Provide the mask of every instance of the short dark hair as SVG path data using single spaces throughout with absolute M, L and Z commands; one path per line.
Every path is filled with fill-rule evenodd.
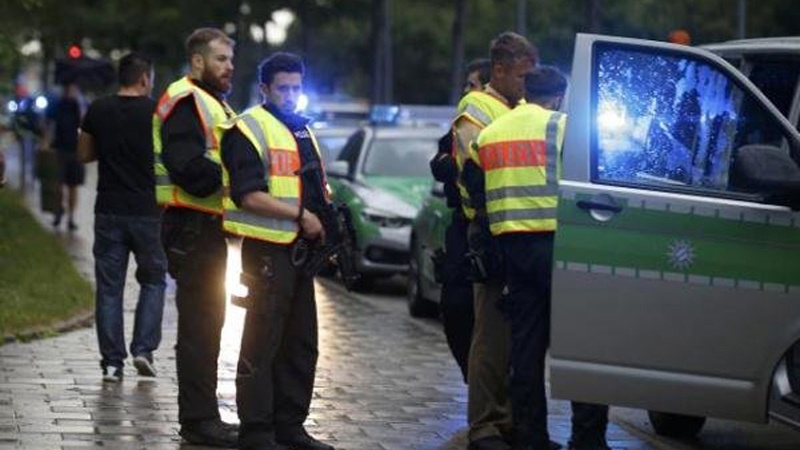
M 261 83 L 267 85 L 271 84 L 275 74 L 281 72 L 305 74 L 305 67 L 302 58 L 296 54 L 285 52 L 278 52 L 269 56 L 260 63 L 258 71 L 258 78 Z
M 235 45 L 235 41 L 221 30 L 216 28 L 198 28 L 190 34 L 185 43 L 186 54 L 188 59 L 191 59 L 193 55 L 198 54 L 203 55 L 207 53 L 209 48 L 209 43 L 215 40 L 221 40 L 232 47 Z
M 539 66 L 525 76 L 525 81 L 526 99 L 533 102 L 545 100 L 563 96 L 567 88 L 567 80 L 564 74 L 554 66 Z
M 118 70 L 118 81 L 120 85 L 125 87 L 135 85 L 143 74 L 150 74 L 152 63 L 150 59 L 139 53 L 133 52 L 127 54 L 120 60 Z
M 513 32 L 504 32 L 499 35 L 490 43 L 491 65 L 499 64 L 506 65 L 512 64 L 518 60 L 527 58 L 531 60 L 534 66 L 538 64 L 538 52 L 536 48 L 528 39 L 523 36 Z
M 478 76 L 480 81 L 484 85 L 490 82 L 491 66 L 491 61 L 487 58 L 476 58 L 469 62 L 466 67 L 466 71 L 467 75 L 468 75 L 476 71 L 480 72 Z

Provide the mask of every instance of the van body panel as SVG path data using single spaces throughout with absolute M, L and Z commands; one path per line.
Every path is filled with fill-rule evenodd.
M 774 372 L 785 352 L 800 339 L 800 215 L 759 192 L 738 188 L 732 166 L 738 147 L 755 144 L 784 149 L 797 159 L 800 137 L 790 123 L 744 75 L 722 59 L 701 49 L 633 39 L 578 35 L 568 103 L 553 287 L 551 358 L 551 386 L 554 397 L 685 414 L 765 422 Z M 638 61 L 664 66 L 663 72 L 636 72 Z M 634 92 L 644 85 L 651 86 L 660 93 Z M 602 76 L 612 79 L 604 84 L 597 80 Z

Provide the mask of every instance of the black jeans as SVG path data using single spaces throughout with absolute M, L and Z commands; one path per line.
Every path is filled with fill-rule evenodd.
M 549 346 L 554 232 L 538 233 L 508 233 L 498 237 L 505 258 L 507 297 L 506 312 L 511 325 L 511 399 L 515 430 L 519 447 L 547 448 L 549 439 L 547 428 L 547 401 L 545 391 L 545 356 Z M 607 406 L 573 402 L 572 433 L 570 446 L 579 449 L 600 449 L 606 446 L 605 435 L 607 424 Z
M 245 239 L 242 248 L 243 271 L 250 276 L 259 279 L 257 287 L 249 286 L 255 296 L 246 314 L 237 373 L 237 406 L 241 424 L 239 438 L 240 448 L 248 448 L 272 442 L 276 434 L 291 434 L 300 430 L 309 414 L 318 355 L 317 336 L 317 318 L 313 278 L 305 275 L 291 264 L 289 247 Z
M 465 255 L 468 251 L 467 242 L 467 221 L 460 212 L 454 211 L 451 223 L 446 230 L 445 239 L 445 255 L 441 296 L 441 311 L 445 335 L 450 349 L 456 361 L 460 368 L 465 381 L 467 380 L 468 360 L 473 331 L 474 313 L 472 281 L 468 279 L 466 275 L 469 268 L 465 261 Z
M 183 208 L 168 208 L 162 218 L 162 239 L 167 255 L 169 272 L 177 282 L 176 303 L 178 314 L 178 333 L 176 347 L 176 358 L 178 385 L 179 422 L 183 424 L 197 421 L 220 419 L 216 393 L 217 385 L 217 364 L 220 348 L 221 331 L 225 320 L 225 293 L 224 282 L 226 266 L 227 250 L 220 217 Z

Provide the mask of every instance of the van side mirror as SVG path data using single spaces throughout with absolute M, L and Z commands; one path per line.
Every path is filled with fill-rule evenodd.
M 794 210 L 800 210 L 800 168 L 788 153 L 777 147 L 765 145 L 748 145 L 739 148 L 736 153 L 732 169 L 731 178 L 733 187 L 749 192 L 755 192 L 763 195 L 768 199 L 777 203 L 788 205 Z
M 330 163 L 327 168 L 327 174 L 334 178 L 349 178 L 349 165 L 348 161 L 342 160 L 337 160 Z

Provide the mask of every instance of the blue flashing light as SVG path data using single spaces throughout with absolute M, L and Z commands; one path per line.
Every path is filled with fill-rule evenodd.
M 7 104 L 7 111 L 12 114 L 17 112 L 19 110 L 19 106 L 17 102 L 14 100 L 10 100 Z
M 307 108 L 309 104 L 309 97 L 305 94 L 300 94 L 298 98 L 295 110 L 295 112 L 299 113 L 300 112 L 304 112 Z
M 35 108 L 40 111 L 46 110 L 49 104 L 48 100 L 45 96 L 41 95 L 40 95 L 36 97 L 35 102 Z
M 375 124 L 397 124 L 400 114 L 400 107 L 396 105 L 375 105 L 370 109 L 369 121 Z

